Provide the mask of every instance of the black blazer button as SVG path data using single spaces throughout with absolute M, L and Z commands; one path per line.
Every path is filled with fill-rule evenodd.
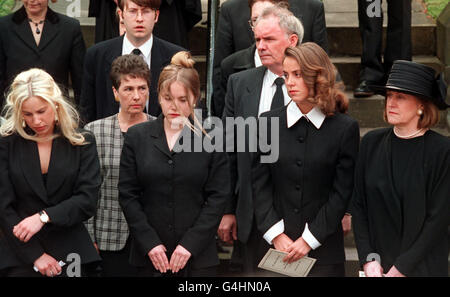
M 173 207 L 173 203 L 171 202 L 168 203 L 169 208 L 172 208 Z
M 297 215 L 299 213 L 299 209 L 295 208 L 294 211 Z
M 168 164 L 172 165 L 173 164 L 173 160 L 169 159 L 171 160 L 168 160 Z
M 168 229 L 171 230 L 173 229 L 173 226 L 172 225 L 168 225 Z
M 296 185 L 296 189 L 299 190 L 301 189 L 301 186 L 300 185 Z
M 302 161 L 299 160 L 298 162 L 297 160 L 297 164 L 300 168 L 303 164 Z
M 299 137 L 298 140 L 301 144 L 302 143 L 304 142 L 304 137 Z

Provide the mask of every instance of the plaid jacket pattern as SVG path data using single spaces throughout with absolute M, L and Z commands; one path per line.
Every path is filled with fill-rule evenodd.
M 99 160 L 102 183 L 100 189 L 96 215 L 89 219 L 85 224 L 93 241 L 97 243 L 99 249 L 105 251 L 118 251 L 124 248 L 129 235 L 129 229 L 118 200 L 119 193 L 118 188 L 120 158 L 124 137 L 120 129 L 118 118 L 118 114 L 89 123 L 84 128 L 90 131 L 95 135 Z M 154 120 L 155 117 L 148 115 L 148 120 Z

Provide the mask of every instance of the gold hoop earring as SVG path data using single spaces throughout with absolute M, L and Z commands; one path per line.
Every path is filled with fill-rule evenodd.
M 22 120 L 22 127 L 25 128 L 26 126 L 26 124 L 25 120 Z

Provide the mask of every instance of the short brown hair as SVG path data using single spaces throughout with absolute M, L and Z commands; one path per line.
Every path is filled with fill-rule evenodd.
M 343 83 L 335 83 L 336 70 L 325 51 L 318 45 L 312 42 L 307 42 L 295 47 L 288 47 L 285 52 L 285 57 L 290 57 L 295 59 L 299 64 L 302 77 L 309 90 L 309 98 L 306 99 L 310 102 L 317 105 L 326 116 L 332 116 L 336 111 L 344 113 L 348 110 L 349 100 L 343 92 Z
M 437 124 L 439 122 L 440 116 L 439 110 L 437 106 L 430 101 L 426 99 L 423 99 L 417 96 L 413 95 L 411 95 L 416 97 L 420 102 L 423 106 L 423 112 L 419 119 L 417 127 L 419 129 L 423 129 L 430 128 Z M 386 105 L 387 101 L 385 98 L 385 107 L 383 113 L 383 117 L 386 123 L 388 123 L 388 121 L 386 111 Z
M 113 87 L 117 90 L 120 88 L 121 81 L 124 77 L 128 75 L 134 78 L 141 78 L 146 80 L 148 87 L 150 87 L 150 76 L 151 76 L 149 68 L 147 64 L 142 57 L 134 54 L 130 54 L 117 57 L 111 64 L 110 77 Z
M 161 0 L 129 0 L 127 1 L 131 1 L 138 5 L 144 7 L 148 7 L 157 10 L 159 10 L 161 4 Z M 119 0 L 118 3 L 119 8 L 123 11 L 124 11 L 124 7 L 125 3 L 127 0 Z

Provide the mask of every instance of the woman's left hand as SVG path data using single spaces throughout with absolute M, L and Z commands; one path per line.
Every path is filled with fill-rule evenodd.
M 172 273 L 176 273 L 184 268 L 187 263 L 187 262 L 191 256 L 191 253 L 182 246 L 178 245 L 171 256 L 170 261 L 170 268 L 172 271 Z
M 387 274 L 383 275 L 386 277 L 407 277 L 404 275 L 400 272 L 399 272 L 395 266 L 392 266 L 390 270 L 389 270 Z
M 28 242 L 31 238 L 35 234 L 40 231 L 44 224 L 40 219 L 39 214 L 37 213 L 24 219 L 18 224 L 13 228 L 13 233 L 20 241 L 24 242 Z
M 310 252 L 311 248 L 302 237 L 300 237 L 290 245 L 287 249 L 288 255 L 282 260 L 285 262 L 291 263 L 300 259 Z

